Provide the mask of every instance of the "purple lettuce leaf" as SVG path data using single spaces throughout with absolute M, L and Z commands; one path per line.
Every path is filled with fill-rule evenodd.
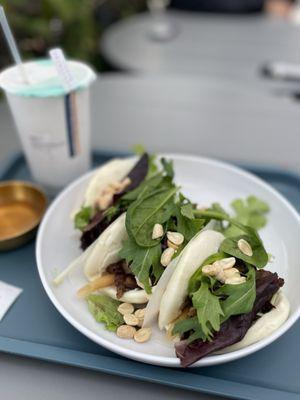
M 97 239 L 102 232 L 108 227 L 110 223 L 105 217 L 103 213 L 104 212 L 98 211 L 91 220 L 87 226 L 86 226 L 82 232 L 80 239 L 81 244 L 81 248 L 84 250 Z
M 145 152 L 139 159 L 138 161 L 129 173 L 127 178 L 130 178 L 131 182 L 129 186 L 127 186 L 121 194 L 121 196 L 126 193 L 135 189 L 139 186 L 146 177 L 148 172 L 149 166 L 149 155 Z

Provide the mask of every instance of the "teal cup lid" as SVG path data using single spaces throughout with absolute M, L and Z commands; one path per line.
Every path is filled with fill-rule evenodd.
M 41 59 L 27 62 L 23 64 L 30 81 L 30 84 L 24 82 L 17 66 L 10 67 L 1 72 L 0 77 L 0 87 L 7 93 L 28 97 L 52 97 L 63 96 L 69 93 L 70 91 L 65 89 L 60 80 L 53 63 L 51 59 Z M 71 91 L 75 91 L 87 88 L 96 78 L 95 72 L 87 65 L 81 62 L 73 60 L 68 60 L 68 66 L 76 84 Z

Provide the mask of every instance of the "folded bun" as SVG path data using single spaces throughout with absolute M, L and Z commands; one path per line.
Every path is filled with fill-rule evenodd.
M 136 163 L 136 158 L 125 158 L 123 159 L 114 159 L 106 163 L 102 166 L 97 169 L 94 174 L 88 185 L 85 193 L 83 205 L 86 206 L 94 206 L 95 203 L 101 192 L 110 184 L 116 182 L 122 181 L 128 174 Z
M 188 243 L 179 256 L 177 266 L 169 281 L 161 300 L 160 307 L 159 317 L 158 321 L 160 330 L 164 328 L 178 317 L 181 311 L 181 307 L 185 300 L 188 294 L 188 284 L 191 277 L 194 273 L 208 257 L 219 251 L 218 250 L 225 237 L 220 233 L 212 230 L 205 230 L 200 232 Z
M 93 249 L 85 261 L 84 268 L 84 273 L 88 280 L 92 280 L 99 276 L 103 274 L 108 266 L 113 263 L 120 261 L 119 253 L 122 247 L 122 242 L 128 237 L 125 225 L 126 214 L 124 213 L 119 217 L 103 231 L 97 239 Z M 89 248 L 85 250 L 86 252 Z

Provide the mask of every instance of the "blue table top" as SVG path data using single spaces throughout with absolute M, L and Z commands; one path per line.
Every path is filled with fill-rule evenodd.
M 36 243 L 32 242 L 16 250 L 0 253 L 0 279 L 23 288 L 23 293 L 0 324 L 0 350 L 11 353 L 53 361 L 111 373 L 203 392 L 245 399 L 300 399 L 300 381 L 299 377 L 300 357 L 300 348 L 298 340 L 300 336 L 300 322 L 296 323 L 285 335 L 266 348 L 241 360 L 222 365 L 204 368 L 182 369 L 170 369 L 143 364 L 129 360 L 110 352 L 92 342 L 77 331 L 57 312 L 44 291 L 37 272 L 34 251 Z M 279 171 L 247 168 L 270 183 L 288 198 L 300 211 L 300 177 Z M 16 157 L 2 172 L 1 179 L 29 179 L 29 173 L 22 157 Z M 107 159 L 110 155 L 96 154 L 94 163 L 99 164 Z

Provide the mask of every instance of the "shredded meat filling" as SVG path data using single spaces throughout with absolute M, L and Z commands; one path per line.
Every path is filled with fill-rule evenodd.
M 123 296 L 126 291 L 138 288 L 134 275 L 130 273 L 128 273 L 128 268 L 125 262 L 126 261 L 120 261 L 120 262 L 109 265 L 105 270 L 109 273 L 114 274 L 114 281 L 116 288 L 117 294 L 117 298 L 119 299 Z

